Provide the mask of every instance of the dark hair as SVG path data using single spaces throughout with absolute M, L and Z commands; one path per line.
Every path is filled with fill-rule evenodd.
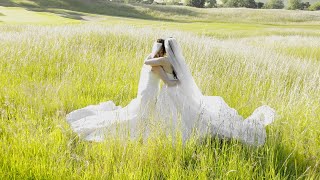
M 165 40 L 160 38 L 161 39 L 157 39 L 157 43 L 161 43 L 162 45 L 162 47 L 160 48 L 162 48 L 164 53 L 166 53 L 165 46 Z M 174 69 L 173 68 L 173 72 L 172 72 L 175 79 L 178 79 Z
M 157 39 L 157 43 L 161 43 L 162 45 L 162 47 L 161 47 L 164 53 L 166 53 L 165 46 L 164 42 L 165 44 L 165 40 L 160 38 L 161 39 Z

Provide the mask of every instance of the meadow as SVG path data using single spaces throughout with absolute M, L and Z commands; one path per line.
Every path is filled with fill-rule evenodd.
M 91 4 L 89 9 L 85 7 L 87 1 L 65 8 L 56 2 L 75 2 L 70 0 L 64 1 L 46 1 L 55 3 L 43 4 L 44 1 L 12 1 L 0 0 L 0 62 L 0 179 L 252 179 L 320 179 L 320 12 L 277 10 L 232 9 L 197 9 L 188 7 L 141 5 L 120 5 L 115 3 Z M 276 109 L 278 115 L 275 123 L 267 128 L 267 143 L 260 147 L 250 147 L 234 140 L 222 141 L 214 137 L 208 138 L 204 142 L 190 141 L 184 145 L 173 143 L 172 139 L 162 136 L 145 142 L 135 141 L 122 142 L 116 139 L 109 139 L 101 143 L 92 143 L 81 140 L 72 132 L 65 119 L 66 114 L 76 109 L 89 105 L 111 100 L 124 107 L 136 96 L 140 70 L 144 59 L 151 50 L 152 44 L 156 38 L 174 36 L 181 45 L 187 62 L 197 83 L 204 94 L 223 97 L 228 104 L 238 110 L 240 114 L 247 118 L 257 106 L 267 104 Z

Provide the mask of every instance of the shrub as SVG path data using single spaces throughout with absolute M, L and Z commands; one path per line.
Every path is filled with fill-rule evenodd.
M 302 6 L 301 9 L 308 9 L 310 7 L 310 3 L 308 2 L 302 2 L 301 5 Z
M 216 0 L 206 0 L 206 4 L 205 2 L 206 6 L 206 7 L 210 8 L 215 7 L 217 7 L 217 3 Z
M 263 8 L 270 9 L 283 9 L 284 7 L 284 5 L 283 0 L 268 0 L 264 6 Z
M 313 11 L 320 10 L 320 2 L 317 2 L 313 4 L 309 7 L 309 10 Z
M 288 9 L 293 10 L 298 9 L 302 9 L 302 5 L 301 0 L 288 0 Z
M 190 2 L 189 6 L 198 7 L 199 8 L 203 8 L 206 0 L 190 0 Z
M 227 0 L 226 2 L 225 0 L 224 6 L 227 7 L 240 7 L 255 8 L 257 7 L 255 1 L 253 0 Z
M 261 2 L 257 2 L 259 3 L 255 3 L 257 4 L 257 8 L 260 9 L 264 6 L 264 3 Z
M 257 4 L 256 4 L 255 0 L 245 0 L 245 6 L 243 7 L 252 8 L 257 8 Z

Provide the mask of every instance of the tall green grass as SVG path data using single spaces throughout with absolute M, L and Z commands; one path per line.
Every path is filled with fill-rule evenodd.
M 6 25 L 0 26 L 0 140 L 0 179 L 104 179 L 108 178 L 121 179 L 204 179 L 208 178 L 225 179 L 319 179 L 320 145 L 320 62 L 307 59 L 302 52 L 302 57 L 293 56 L 274 50 L 269 37 L 219 40 L 182 32 L 157 30 L 149 28 L 135 28 L 127 25 L 110 27 L 102 25 L 85 24 L 54 27 L 18 25 Z M 69 112 L 87 105 L 112 100 L 120 105 L 125 105 L 136 96 L 139 74 L 144 58 L 151 50 L 152 43 L 156 38 L 175 36 L 183 48 L 187 62 L 191 69 L 197 83 L 205 95 L 221 95 L 230 106 L 236 108 L 242 115 L 247 116 L 257 107 L 263 104 L 267 104 L 275 108 L 278 114 L 277 121 L 268 128 L 267 144 L 258 148 L 246 146 L 236 141 L 222 141 L 213 137 L 202 142 L 190 141 L 183 146 L 179 143 L 173 146 L 172 139 L 161 136 L 145 142 L 135 141 L 124 142 L 116 139 L 109 139 L 101 143 L 92 143 L 81 140 L 71 130 L 65 120 L 65 115 Z M 295 40 L 307 47 L 317 47 L 314 42 L 318 42 L 318 37 L 308 37 L 314 41 L 309 41 L 306 37 L 286 36 L 285 41 Z M 275 40 L 284 37 L 272 36 Z

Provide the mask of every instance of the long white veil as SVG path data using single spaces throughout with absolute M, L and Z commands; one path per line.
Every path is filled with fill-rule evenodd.
M 275 115 L 275 110 L 274 110 L 268 106 L 262 106 L 256 109 L 251 116 L 244 120 L 242 116 L 240 116 L 236 110 L 227 105 L 223 98 L 216 96 L 204 96 L 196 84 L 192 75 L 185 61 L 182 51 L 177 42 L 174 38 L 169 38 L 165 40 L 165 49 L 169 60 L 172 65 L 177 77 L 180 83 L 169 91 L 175 90 L 170 99 L 175 102 L 175 107 L 178 108 L 181 114 L 184 127 L 184 137 L 187 137 L 194 128 L 202 135 L 207 134 L 209 131 L 214 134 L 229 138 L 237 138 L 244 142 L 251 144 L 262 144 L 265 142 L 266 135 L 265 126 L 273 122 Z
M 165 40 L 165 49 L 169 60 L 172 65 L 177 77 L 179 81 L 178 88 L 182 88 L 183 90 L 184 95 L 190 98 L 200 100 L 202 96 L 202 94 L 200 90 L 196 84 L 192 75 L 185 61 L 185 59 L 182 53 L 182 51 L 175 38 L 169 38 Z
M 187 140 L 190 134 L 196 129 L 200 136 L 210 133 L 229 138 L 236 138 L 253 145 L 257 139 L 259 145 L 265 142 L 266 132 L 264 126 L 271 123 L 274 119 L 275 111 L 271 108 L 267 106 L 262 106 L 255 110 L 253 114 L 245 120 L 239 115 L 235 109 L 229 107 L 221 97 L 211 96 L 203 96 L 200 90 L 196 84 L 183 56 L 182 51 L 177 42 L 174 38 L 169 38 L 165 40 L 165 49 L 169 60 L 172 65 L 179 82 L 177 86 L 164 86 L 159 93 L 159 77 L 151 71 L 151 66 L 143 65 L 141 72 L 137 97 L 131 101 L 128 105 L 122 108 L 109 101 L 96 105 L 92 105 L 73 111 L 67 115 L 67 120 L 74 131 L 87 140 L 94 141 L 102 141 L 106 136 L 111 135 L 119 130 L 116 126 L 121 123 L 125 131 L 129 127 L 131 137 L 137 137 L 141 134 L 146 137 L 151 130 L 150 127 L 158 127 L 149 120 L 160 115 L 165 121 L 165 127 L 172 125 L 181 128 L 182 132 L 183 141 Z M 152 53 L 147 58 L 152 58 L 158 52 L 162 45 L 161 43 L 154 43 Z M 169 122 L 171 118 L 176 121 Z M 181 120 L 181 126 L 177 120 Z M 155 132 L 160 131 L 157 128 Z

